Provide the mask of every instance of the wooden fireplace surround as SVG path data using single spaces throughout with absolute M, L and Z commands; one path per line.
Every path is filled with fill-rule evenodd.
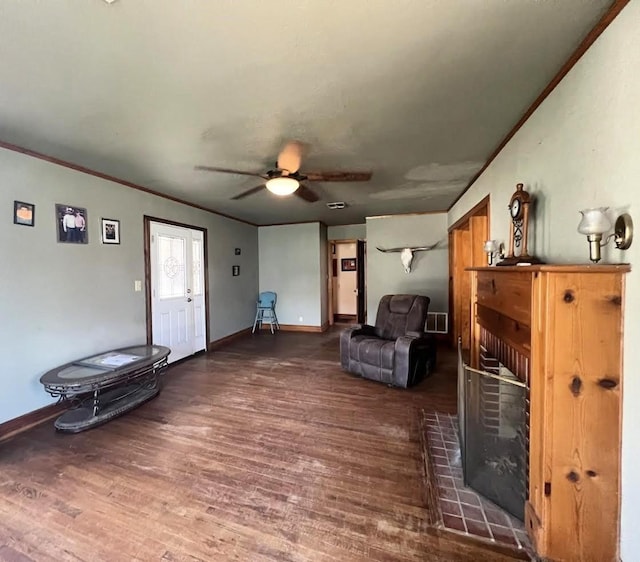
M 624 276 L 630 269 L 628 265 L 539 265 L 527 266 L 470 268 L 472 305 L 471 364 L 478 369 L 481 330 L 489 332 L 526 359 L 528 373 L 523 373 L 530 385 L 529 485 L 525 513 L 525 526 L 539 555 L 547 559 L 566 561 L 597 560 L 601 562 L 619 560 L 620 477 L 622 375 L 622 336 Z

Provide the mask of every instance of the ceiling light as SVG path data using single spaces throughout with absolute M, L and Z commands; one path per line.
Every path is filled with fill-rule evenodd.
M 338 209 L 343 209 L 347 206 L 344 202 L 338 201 L 336 202 L 330 202 L 325 205 L 329 208 L 333 210 Z
M 292 194 L 298 189 L 300 184 L 296 179 L 284 176 L 281 177 L 273 178 L 267 181 L 266 184 L 267 189 L 278 196 L 284 196 Z

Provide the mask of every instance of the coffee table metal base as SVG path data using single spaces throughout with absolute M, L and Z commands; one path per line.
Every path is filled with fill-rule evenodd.
M 100 425 L 137 407 L 156 396 L 161 391 L 161 377 L 167 369 L 167 358 L 171 349 L 161 346 L 133 346 L 107 352 L 58 367 L 46 373 L 40 379 L 46 390 L 53 396 L 66 400 L 70 405 L 70 409 L 63 413 L 54 423 L 55 428 L 61 432 L 76 433 Z
M 160 385 L 156 383 L 155 387 L 148 388 L 131 385 L 124 386 L 101 393 L 98 397 L 98 408 L 94 406 L 92 397 L 88 397 L 89 405 L 84 401 L 79 405 L 68 410 L 56 419 L 54 425 L 57 430 L 69 433 L 76 433 L 99 425 L 130 411 L 158 395 L 160 391 Z

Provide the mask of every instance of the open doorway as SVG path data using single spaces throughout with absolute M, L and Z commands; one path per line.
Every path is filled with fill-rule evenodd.
M 147 307 L 147 343 L 168 346 L 171 350 L 168 362 L 174 362 L 207 349 L 208 333 L 208 305 L 206 249 L 206 229 L 167 221 L 145 216 L 145 272 Z
M 366 242 L 362 240 L 329 240 L 328 263 L 328 275 L 328 317 L 330 326 L 336 323 L 364 323 L 366 316 Z
M 489 236 L 489 195 L 449 228 L 449 308 L 451 312 L 451 331 L 452 345 L 456 346 L 459 338 L 463 350 L 469 350 L 471 342 L 471 275 L 466 269 L 470 267 L 478 267 L 486 265 L 486 255 L 484 251 L 484 244 Z

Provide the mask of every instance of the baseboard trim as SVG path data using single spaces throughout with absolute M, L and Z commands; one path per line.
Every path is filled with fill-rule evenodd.
M 339 314 L 334 314 L 334 322 L 337 323 L 356 323 L 357 321 L 357 315 Z
M 280 331 L 289 332 L 296 332 L 319 333 L 324 332 L 328 327 L 329 323 L 326 323 L 321 326 L 301 325 L 294 325 L 280 324 Z M 261 329 L 269 331 L 270 329 L 270 324 L 263 324 Z
M 245 336 L 251 334 L 252 329 L 253 328 L 249 327 L 209 343 L 208 350 L 210 352 L 225 346 L 237 339 Z
M 65 401 L 57 403 L 51 404 L 0 424 L 0 442 L 5 440 L 55 417 L 68 407 Z
M 432 334 L 435 336 L 437 342 L 444 345 L 451 346 L 451 338 L 449 334 L 437 333 Z

